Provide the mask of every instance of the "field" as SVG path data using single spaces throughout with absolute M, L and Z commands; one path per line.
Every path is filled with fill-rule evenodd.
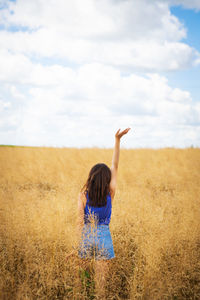
M 117 190 L 114 201 L 110 227 L 116 256 L 110 264 L 106 289 L 107 299 L 130 299 L 165 300 L 200 299 L 200 149 L 196 148 L 180 149 L 169 148 L 157 150 L 145 149 L 131 150 L 121 149 Z M 92 149 L 11 147 L 0 147 L 0 264 L 1 268 L 0 277 L 0 299 L 94 299 L 94 278 L 92 261 L 89 272 L 76 256 L 71 258 L 66 262 L 65 257 L 77 244 L 76 226 L 78 194 L 86 180 L 90 168 L 98 162 L 104 162 L 110 166 L 112 157 L 112 149 Z M 82 286 L 77 285 L 79 275 L 82 281 Z

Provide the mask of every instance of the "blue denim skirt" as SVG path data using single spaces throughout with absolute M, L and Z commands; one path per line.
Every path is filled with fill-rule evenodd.
M 113 246 L 113 244 L 110 232 L 109 227 L 108 225 L 96 225 L 94 226 L 89 223 L 84 225 L 82 233 L 81 241 L 79 246 L 78 255 L 81 258 L 87 259 L 88 258 L 93 258 L 97 260 L 105 259 L 107 260 L 111 259 L 115 257 Z

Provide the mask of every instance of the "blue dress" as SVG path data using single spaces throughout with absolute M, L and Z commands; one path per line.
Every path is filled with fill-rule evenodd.
M 89 199 L 88 194 L 86 194 L 87 198 L 86 205 L 84 211 L 84 225 L 80 244 L 78 253 L 79 257 L 84 258 L 95 258 L 96 260 L 107 259 L 111 259 L 115 257 L 112 240 L 110 232 L 109 225 L 111 217 L 112 208 L 111 197 L 109 193 L 107 197 L 107 202 L 105 206 L 101 207 L 94 207 L 89 205 Z

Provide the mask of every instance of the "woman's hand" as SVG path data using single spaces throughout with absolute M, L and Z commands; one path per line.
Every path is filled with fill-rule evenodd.
M 120 133 L 120 129 L 116 132 L 115 137 L 115 138 L 120 139 L 121 139 L 122 136 L 128 133 L 128 131 L 132 128 L 127 128 L 121 132 Z

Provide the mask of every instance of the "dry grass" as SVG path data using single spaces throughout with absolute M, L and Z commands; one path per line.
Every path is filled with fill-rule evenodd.
M 110 225 L 116 257 L 111 263 L 107 287 L 107 299 L 174 299 L 200 299 L 200 211 L 199 207 L 200 199 L 200 149 L 179 149 L 149 150 L 121 150 L 117 192 L 113 207 L 112 221 Z M 76 256 L 65 263 L 65 256 L 76 242 L 77 195 L 85 182 L 90 169 L 96 162 L 104 162 L 110 165 L 113 150 L 97 149 L 67 149 L 12 147 L 1 147 L 0 152 L 0 263 L 1 267 L 0 282 L 1 299 L 94 299 L 93 268 L 88 272 Z M 82 289 L 76 284 L 79 271 L 83 283 Z

